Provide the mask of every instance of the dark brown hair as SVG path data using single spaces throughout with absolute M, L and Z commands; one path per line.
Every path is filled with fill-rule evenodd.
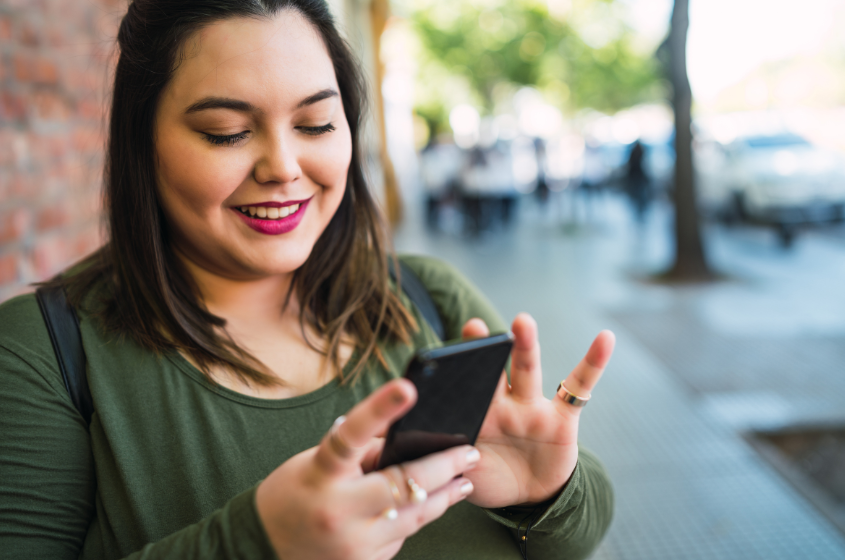
M 183 45 L 191 34 L 216 21 L 234 17 L 268 18 L 286 9 L 299 11 L 318 31 L 332 60 L 352 138 L 352 158 L 341 204 L 302 267 L 295 271 L 290 293 L 300 300 L 300 326 L 310 325 L 328 342 L 326 353 L 340 376 L 338 351 L 342 336 L 351 338 L 361 353 L 350 378 L 354 378 L 371 358 L 383 361 L 376 342 L 384 338 L 408 341 L 417 324 L 389 286 L 385 227 L 362 173 L 359 133 L 366 92 L 360 71 L 346 43 L 337 32 L 331 14 L 323 0 L 133 0 L 118 32 L 119 57 L 115 71 L 104 178 L 104 202 L 109 241 L 70 273 L 53 281 L 64 283 L 71 304 L 96 316 L 109 332 L 130 336 L 146 348 L 159 352 L 177 348 L 189 354 L 208 375 L 210 365 L 225 365 L 247 383 L 271 384 L 278 383 L 262 363 L 235 344 L 225 331 L 225 320 L 208 312 L 193 282 L 174 252 L 157 193 L 153 127 L 160 96 L 181 61 Z M 99 297 L 93 305 L 86 297 L 95 286 Z

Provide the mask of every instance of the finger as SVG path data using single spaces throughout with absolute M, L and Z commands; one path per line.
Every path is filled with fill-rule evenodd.
M 381 515 L 374 519 L 373 528 L 381 538 L 387 538 L 389 542 L 398 539 L 402 539 L 414 534 L 427 524 L 441 517 L 450 506 L 466 498 L 473 490 L 472 482 L 465 478 L 457 478 L 442 488 L 430 495 L 424 503 L 411 505 L 397 510 L 398 514 L 396 519 L 388 519 Z
M 584 398 L 589 398 L 606 367 L 612 354 L 615 343 L 615 336 L 610 330 L 604 330 L 596 337 L 584 358 L 569 375 L 564 382 L 567 391 L 572 394 Z M 561 399 L 557 398 L 560 403 L 567 406 Z
M 473 446 L 464 445 L 429 455 L 423 458 L 390 467 L 376 473 L 372 473 L 364 478 L 381 478 L 382 485 L 391 491 L 391 507 L 400 508 L 417 501 L 425 501 L 428 495 L 447 485 L 457 476 L 473 468 L 481 458 L 481 454 Z M 380 502 L 373 511 L 381 511 L 386 506 Z
M 513 320 L 512 329 L 515 339 L 511 359 L 511 384 L 513 397 L 522 400 L 530 400 L 542 398 L 542 373 L 540 355 L 540 347 L 538 339 L 538 331 L 536 322 L 528 313 L 521 313 Z
M 345 417 L 345 421 L 334 425 L 320 443 L 315 458 L 317 463 L 326 473 L 334 473 L 351 467 L 360 468 L 362 460 L 371 449 L 370 444 L 373 437 L 384 430 L 394 421 L 410 409 L 416 401 L 416 389 L 410 381 L 403 379 L 398 379 L 387 383 L 355 406 Z
M 377 515 L 386 509 L 393 508 L 399 509 L 415 502 L 412 489 L 422 489 L 421 501 L 450 483 L 456 477 L 474 467 L 480 459 L 480 453 L 471 446 L 460 446 L 444 451 L 435 453 L 415 461 L 389 467 L 380 471 L 372 472 L 355 482 L 355 493 L 352 497 L 360 506 L 364 515 Z
M 489 336 L 490 332 L 485 322 L 479 318 L 473 318 L 466 322 L 462 329 L 462 338 L 466 339 L 469 338 L 481 338 Z
M 368 473 L 374 471 L 376 468 L 384 447 L 384 438 L 380 435 L 371 440 L 363 454 L 363 457 L 360 463 L 362 469 L 364 473 Z

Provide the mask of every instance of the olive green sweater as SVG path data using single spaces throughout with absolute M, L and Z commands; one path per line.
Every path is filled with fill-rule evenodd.
M 352 386 L 334 381 L 309 394 L 278 400 L 252 398 L 213 384 L 175 351 L 158 356 L 131 341 L 105 334 L 92 319 L 81 313 L 81 329 L 95 411 L 89 427 L 69 400 L 35 297 L 27 294 L 0 305 L 0 558 L 67 559 L 229 559 L 276 558 L 255 508 L 255 486 L 274 469 L 296 453 L 316 445 L 336 419 L 386 381 L 399 375 L 416 348 L 436 342 L 436 337 L 413 308 L 422 328 L 411 344 L 382 344 L 388 367 L 374 366 Z M 529 535 L 529 559 L 584 558 L 593 550 L 608 527 L 612 512 L 612 489 L 599 461 L 583 449 L 574 475 L 558 498 L 551 503 Z M 514 529 L 526 514 L 518 508 L 484 510 L 463 501 L 406 541 L 397 559 L 519 559 Z M 462 324 L 471 317 L 482 317 L 494 332 L 506 330 L 506 325 L 480 293 L 451 267 L 425 257 L 402 258 L 416 271 L 429 290 L 443 318 L 448 338 L 458 338 Z

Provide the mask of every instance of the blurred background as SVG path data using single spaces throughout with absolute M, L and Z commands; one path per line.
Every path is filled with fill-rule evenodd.
M 581 358 L 597 331 L 611 327 L 619 340 L 616 354 L 582 419 L 582 441 L 602 457 L 616 485 L 616 520 L 594 559 L 845 558 L 845 43 L 845 4 L 840 0 L 428 0 L 334 0 L 329 2 L 367 73 L 373 95 L 367 129 L 367 172 L 393 229 L 397 251 L 433 255 L 451 262 L 475 282 L 508 320 L 521 310 L 539 320 L 547 396 Z M 47 278 L 99 246 L 103 130 L 116 31 L 126 0 L 1 0 L 0 5 L 0 301 L 30 290 L 29 283 Z

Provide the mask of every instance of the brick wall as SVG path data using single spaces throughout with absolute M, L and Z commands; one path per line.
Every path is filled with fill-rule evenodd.
M 126 9 L 126 0 L 1 0 L 0 5 L 0 302 L 30 289 L 28 283 L 45 279 L 89 253 L 101 244 L 100 205 L 106 102 L 114 56 L 115 37 L 120 18 Z

